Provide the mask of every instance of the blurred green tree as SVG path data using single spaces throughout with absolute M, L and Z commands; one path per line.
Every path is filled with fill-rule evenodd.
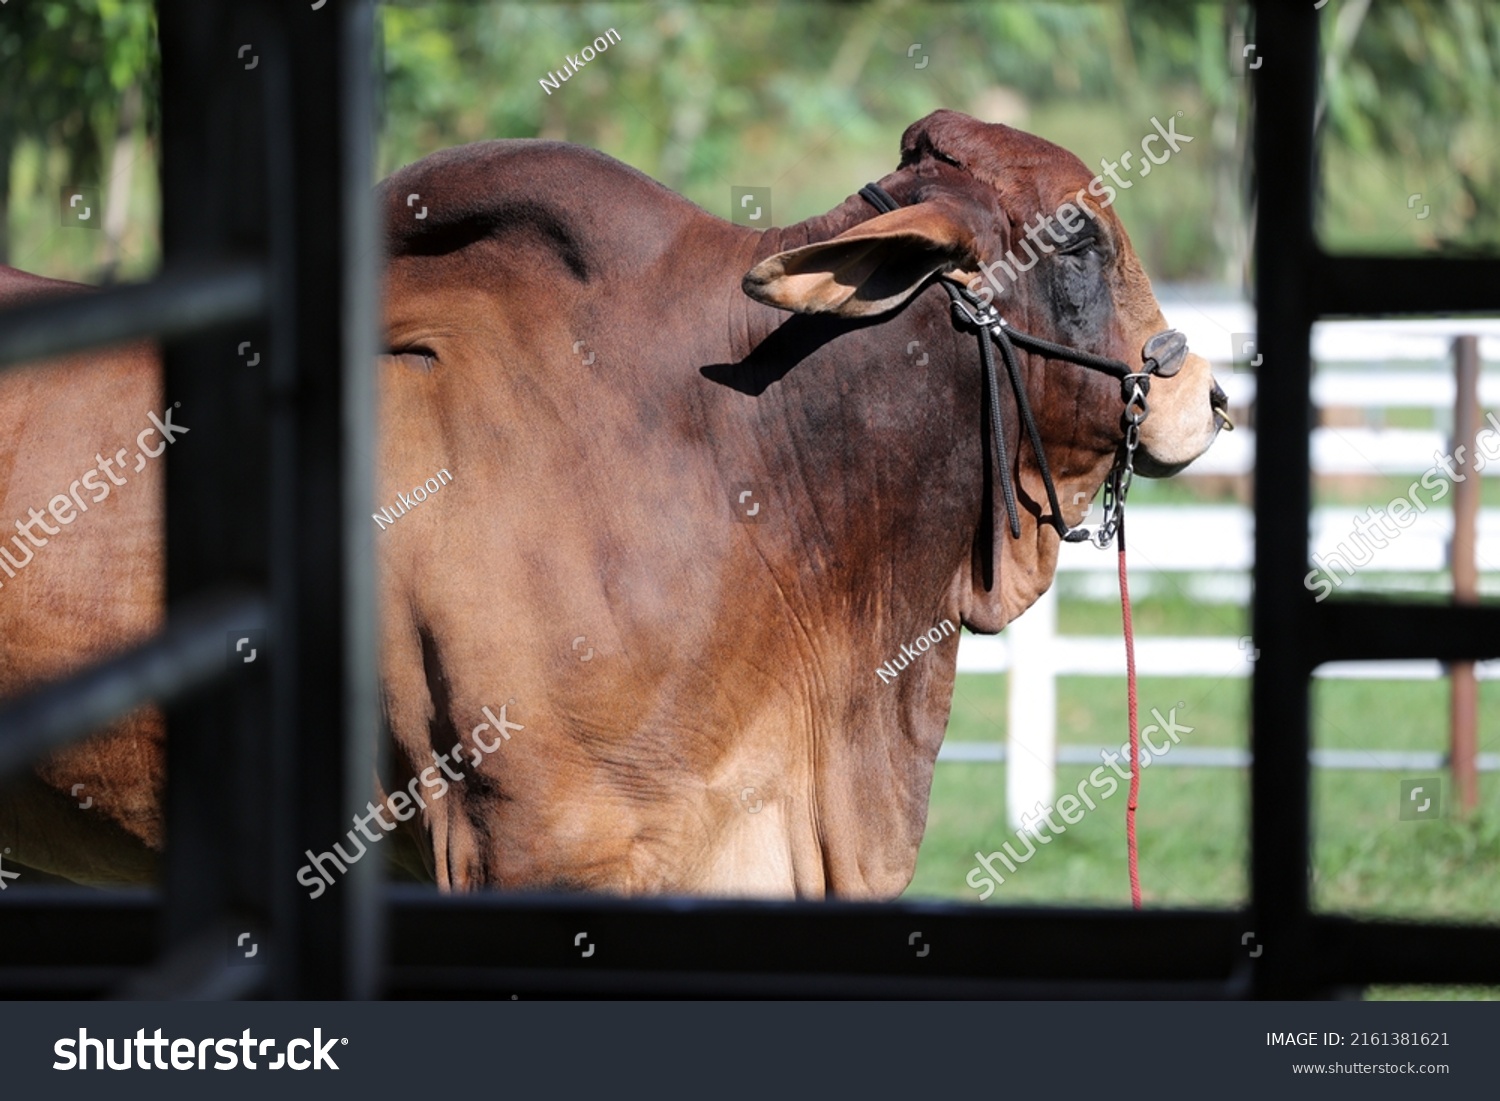
M 618 156 L 709 209 L 724 213 L 730 184 L 778 185 L 775 218 L 781 225 L 841 201 L 854 177 L 876 177 L 894 166 L 897 138 L 908 124 L 940 106 L 1027 128 L 1045 114 L 1046 133 L 1093 162 L 1135 144 L 1166 96 L 1214 134 L 1192 150 L 1203 172 L 1180 171 L 1175 196 L 1158 187 L 1122 200 L 1152 270 L 1170 277 L 1222 278 L 1237 274 L 1244 243 L 1239 199 L 1244 85 L 1229 72 L 1227 37 L 1242 17 L 1236 4 L 1186 8 L 1166 0 L 1135 0 L 1119 4 L 959 4 L 873 0 L 864 4 L 700 5 L 674 0 L 664 4 L 404 4 L 383 6 L 387 104 L 380 169 L 388 171 L 447 144 L 498 137 L 540 137 L 583 142 Z M 611 26 L 623 39 L 553 95 L 538 85 L 540 78 Z
M 96 183 L 105 197 L 106 265 L 114 262 L 131 189 L 133 140 L 140 127 L 149 135 L 156 134 L 159 69 L 154 5 L 135 0 L 28 0 L 0 7 L 0 262 L 8 258 L 13 159 L 20 144 L 29 140 L 62 158 L 61 169 L 69 178 L 52 181 L 57 187 Z
M 1170 187 L 1137 189 L 1121 197 L 1121 209 L 1151 270 L 1161 277 L 1235 282 L 1244 262 L 1245 83 L 1231 57 L 1247 24 L 1245 5 L 1132 0 L 1109 4 L 954 4 L 917 0 L 871 0 L 863 4 L 494 4 L 438 0 L 381 5 L 384 87 L 380 174 L 443 146 L 501 136 L 567 138 L 610 151 L 711 209 L 722 207 L 729 183 L 779 183 L 778 222 L 842 199 L 851 178 L 888 170 L 901 128 L 939 105 L 1043 132 L 1094 163 L 1129 146 L 1130 131 L 1167 106 L 1184 109 L 1200 141 Z M 1343 0 L 1323 11 L 1325 120 L 1335 179 L 1324 213 L 1341 234 L 1362 226 L 1372 240 L 1473 247 L 1500 245 L 1500 10 L 1488 0 L 1440 0 L 1402 5 Z M 98 183 L 105 195 L 105 228 L 93 266 L 114 264 L 130 194 L 146 183 L 155 133 L 158 71 L 154 8 L 144 0 L 27 0 L 0 5 L 0 260 L 11 255 L 12 230 L 48 213 L 62 185 Z M 623 38 L 592 63 L 603 68 L 550 96 L 536 82 L 611 25 Z M 1401 202 L 1416 190 L 1444 203 L 1440 217 L 1414 224 Z M 25 201 L 27 222 L 16 222 L 18 201 Z
M 1500 244 L 1500 9 L 1490 0 L 1451 0 L 1402 4 L 1371 4 L 1369 0 L 1348 0 L 1324 26 L 1324 117 L 1331 138 L 1373 171 L 1388 171 L 1392 161 L 1405 188 L 1424 188 L 1433 203 L 1446 183 L 1455 183 L 1457 208 L 1432 225 L 1437 244 L 1454 251 L 1495 250 Z

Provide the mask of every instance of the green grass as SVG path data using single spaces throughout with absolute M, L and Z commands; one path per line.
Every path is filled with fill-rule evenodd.
M 1217 478 L 1209 482 L 1186 478 L 1156 479 L 1137 477 L 1129 489 L 1129 502 L 1134 505 L 1176 505 L 1233 504 L 1238 498 L 1225 487 L 1238 481 L 1243 487 L 1245 501 L 1249 499 L 1249 477 Z
M 1420 486 L 1422 474 L 1414 476 L 1320 477 L 1315 480 L 1314 506 L 1332 505 L 1361 507 L 1368 505 L 1384 508 L 1397 498 L 1410 498 L 1412 486 L 1417 485 L 1416 500 L 1428 503 L 1429 512 L 1443 513 L 1451 509 L 1454 496 L 1451 485 L 1445 480 L 1441 484 L 1449 486 L 1449 491 L 1438 498 L 1437 491 Z M 1483 507 L 1500 506 L 1500 478 L 1490 476 L 1487 469 L 1480 481 L 1480 500 Z
M 1138 829 L 1143 864 L 1162 872 L 1145 893 L 1152 902 L 1173 905 L 1237 905 L 1244 897 L 1247 779 L 1244 769 L 1143 769 Z M 936 770 L 927 832 L 910 895 L 977 900 L 977 893 L 964 882 L 978 851 L 989 853 L 1015 837 L 1004 826 L 1005 766 L 979 763 L 943 763 Z M 1128 904 L 1124 866 L 1124 786 L 1043 848 L 992 896 L 990 903 L 1011 901 Z M 1140 699 L 1146 723 L 1153 706 L 1165 712 L 1182 702 L 1176 721 L 1194 728 L 1181 742 L 1200 746 L 1244 746 L 1247 681 L 1186 678 L 1143 678 Z M 1126 709 L 1122 678 L 1063 677 L 1057 686 L 1060 743 L 1119 746 L 1126 738 Z M 1003 741 L 1005 734 L 1006 676 L 966 674 L 958 676 L 948 734 L 953 741 Z M 1075 790 L 1093 766 L 1059 766 L 1057 791 Z
M 1313 773 L 1313 896 L 1315 909 L 1370 917 L 1487 923 L 1500 920 L 1500 773 L 1481 774 L 1479 813 L 1465 820 L 1448 805 L 1448 775 L 1439 770 L 1446 808 L 1443 820 L 1401 821 L 1400 782 L 1418 775 L 1379 771 L 1318 769 Z M 1138 820 L 1144 900 L 1148 906 L 1243 906 L 1247 895 L 1248 773 L 1244 769 L 1165 767 L 1144 770 Z M 1025 854 L 1005 822 L 1005 766 L 957 762 L 937 765 L 926 834 L 908 897 L 979 901 L 979 892 L 964 881 L 981 853 L 997 852 L 1006 841 Z M 1448 682 L 1320 680 L 1313 687 L 1314 745 L 1321 748 L 1444 751 L 1448 742 Z M 1128 906 L 1124 832 L 1124 785 L 1099 806 L 1007 875 L 984 905 L 1037 904 Z M 1183 746 L 1246 746 L 1248 742 L 1248 679 L 1144 678 L 1139 689 L 1143 714 L 1181 704 L 1177 720 L 1193 727 Z M 1124 685 L 1122 677 L 1060 677 L 1058 685 L 1058 735 L 1061 745 L 1118 745 L 1126 738 Z M 1138 634 L 1235 635 L 1246 622 L 1244 608 L 1198 604 L 1172 590 L 1137 602 Z M 1007 677 L 966 674 L 958 676 L 947 738 L 962 742 L 1004 742 L 1006 726 Z M 1063 598 L 1058 609 L 1060 634 L 1113 634 L 1119 630 L 1119 609 L 1110 603 Z M 1480 685 L 1480 751 L 1500 753 L 1500 682 Z M 1372 989 L 1372 998 L 1496 999 L 1494 988 L 1389 987 Z M 1058 794 L 1077 788 L 1091 767 L 1059 765 Z
M 1149 595 L 1132 597 L 1132 617 L 1137 636 L 1222 636 L 1239 637 L 1249 633 L 1249 609 L 1230 605 L 1206 605 L 1196 602 L 1184 592 L 1179 579 L 1169 574 L 1158 574 L 1153 578 L 1159 583 Z M 1059 600 L 1058 633 L 1064 635 L 1118 635 L 1122 628 L 1120 607 L 1115 604 L 1093 601 Z
M 1236 906 L 1244 896 L 1246 778 L 1242 770 L 1146 769 L 1142 776 L 1142 802 L 1138 817 L 1144 896 L 1149 904 L 1181 906 Z M 1007 839 L 1022 856 L 1025 851 L 1004 824 L 1004 765 L 957 763 L 940 765 L 935 776 L 928 828 L 909 895 L 978 901 L 978 894 L 963 879 L 976 864 L 975 853 L 997 851 Z M 1098 808 L 1044 846 L 1001 884 L 986 904 L 1047 903 L 1129 906 L 1124 834 L 1125 793 L 1123 783 L 1111 797 L 1100 801 L 1095 793 Z M 1075 789 L 1091 770 L 1084 766 L 1059 766 L 1058 790 Z
M 1466 819 L 1454 812 L 1447 770 L 1396 772 L 1321 770 L 1314 775 L 1314 903 L 1320 909 L 1387 918 L 1440 918 L 1479 922 L 1500 921 L 1500 775 L 1484 772 L 1480 777 L 1480 802 L 1476 814 Z M 1444 751 L 1448 747 L 1448 682 L 1323 681 L 1314 688 L 1315 744 L 1322 747 Z M 1403 821 L 1400 817 L 1402 780 L 1439 779 L 1445 817 L 1429 821 Z M 1500 752 L 1500 683 L 1488 682 L 1480 685 L 1480 751 Z

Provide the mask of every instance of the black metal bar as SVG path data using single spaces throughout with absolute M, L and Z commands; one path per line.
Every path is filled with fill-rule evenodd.
M 163 703 L 223 675 L 227 669 L 225 639 L 230 628 L 264 626 L 265 605 L 256 597 L 221 596 L 205 599 L 172 619 L 160 635 L 135 649 L 29 693 L 0 708 L 0 778 L 17 772 L 43 753 L 66 744 L 149 702 Z
M 1253 972 L 1254 992 L 1261 997 L 1297 997 L 1310 990 L 1304 967 L 1311 944 L 1309 926 L 1309 658 L 1306 625 L 1314 602 L 1302 583 L 1306 571 L 1310 506 L 1309 449 L 1311 422 L 1309 337 L 1313 318 L 1306 275 L 1313 252 L 1313 124 L 1318 68 L 1318 18 L 1313 6 L 1261 1 L 1255 7 L 1255 40 L 1261 65 L 1254 77 L 1254 152 L 1257 187 L 1255 250 L 1256 337 L 1263 391 L 1277 394 L 1276 401 L 1259 403 L 1254 480 L 1256 519 L 1252 628 L 1260 653 L 1252 681 L 1251 880 L 1254 934 L 1265 950 Z
M 1225 1000 L 1239 996 L 1222 982 L 1210 981 L 1153 982 L 1056 980 L 1019 981 L 953 977 L 932 978 L 862 974 L 669 972 L 658 971 L 599 971 L 592 974 L 552 969 L 527 970 L 415 967 L 392 970 L 386 985 L 388 998 L 450 1001 L 457 998 L 552 997 L 604 999 L 674 998 L 681 999 L 751 999 L 1024 1000 L 1203 1001 Z
M 264 272 L 257 264 L 219 262 L 170 267 L 150 282 L 36 302 L 0 311 L 0 368 L 113 343 L 154 336 L 163 338 L 256 317 L 266 306 L 267 290 Z
M 1500 927 L 1419 924 L 1390 921 L 1363 921 L 1341 916 L 1324 916 L 1315 921 L 1316 949 L 1307 964 L 1329 984 L 1407 983 L 1500 984 Z
M 374 48 L 372 5 L 355 1 L 318 10 L 275 4 L 287 26 L 289 178 L 298 181 L 294 204 L 282 214 L 292 223 L 293 253 L 271 320 L 290 337 L 297 405 L 278 429 L 287 446 L 277 446 L 273 536 L 286 555 L 273 578 L 281 641 L 296 657 L 278 686 L 274 726 L 288 786 L 284 836 L 273 860 L 274 926 L 282 950 L 273 966 L 277 996 L 309 998 L 369 997 L 376 991 L 381 950 L 380 860 L 370 859 L 354 864 L 335 890 L 315 900 L 295 877 L 306 851 L 322 852 L 349 829 L 352 816 L 370 801 L 380 747 L 373 550 L 374 358 L 377 351 L 376 280 L 381 253 L 372 192 Z
M 268 665 L 277 659 L 274 641 L 250 623 L 229 627 L 256 661 L 230 664 L 233 674 L 167 712 L 166 846 L 163 875 L 166 961 L 142 981 L 153 998 L 238 990 L 247 970 L 239 966 L 217 979 L 204 969 L 229 966 L 228 927 L 262 928 L 267 924 L 272 800 Z M 202 263 L 217 255 L 244 253 L 268 256 L 270 214 L 267 145 L 273 140 L 263 104 L 278 67 L 278 44 L 254 6 L 163 0 L 161 10 L 163 154 L 161 168 L 164 249 L 170 263 Z M 192 413 L 196 431 L 166 463 L 166 592 L 169 611 L 229 584 L 261 592 L 269 588 L 269 357 L 264 320 L 257 316 L 216 332 L 196 331 L 162 342 L 165 393 Z M 249 71 L 227 64 L 244 43 L 256 52 L 257 67 Z
M 134 972 L 136 964 L 123 964 L 111 967 L 60 963 L 52 966 L 0 966 L 0 996 L 11 1002 L 23 999 L 48 1000 L 65 998 L 85 999 L 106 997 Z
M 389 994 L 399 997 L 536 993 L 696 995 L 899 996 L 998 996 L 999 982 L 1010 996 L 1136 996 L 1155 979 L 1154 994 L 1222 996 L 1226 954 L 1238 948 L 1241 914 L 1209 913 L 1128 914 L 998 909 L 967 915 L 988 945 L 988 967 L 959 969 L 953 957 L 960 949 L 938 914 L 922 907 L 868 908 L 831 906 L 823 910 L 735 903 L 696 903 L 690 912 L 673 903 L 542 903 L 498 896 L 436 898 L 418 888 L 391 891 L 396 951 L 390 967 Z M 150 892 L 94 892 L 65 887 L 8 893 L 0 905 L 0 990 L 101 993 L 152 960 L 160 921 L 159 901 Z M 1325 915 L 1314 920 L 1315 952 L 1306 962 L 1314 983 L 1500 983 L 1500 929 L 1365 921 Z M 1083 977 L 1077 946 L 1095 945 L 1086 962 L 1140 953 L 1109 979 Z M 868 960 L 871 917 L 912 956 L 892 962 L 889 943 Z M 599 946 L 593 958 L 569 957 L 575 926 Z M 1164 975 L 1134 976 L 1176 949 L 1187 955 Z M 908 926 L 935 947 L 924 960 L 906 943 Z M 943 971 L 923 976 L 920 964 L 944 962 Z M 1058 985 L 1040 980 L 1055 970 L 1068 975 Z M 714 964 L 695 979 L 693 967 Z M 1161 981 L 1194 970 L 1196 976 Z
M 41 991 L 104 992 L 116 984 L 132 969 L 149 965 L 156 953 L 160 911 L 158 898 L 146 891 L 98 892 L 81 888 L 49 887 L 7 891 L 0 905 L 0 991 Z
M 1315 664 L 1331 661 L 1366 661 L 1435 658 L 1446 662 L 1500 658 L 1500 605 L 1462 606 L 1388 602 L 1331 600 L 1317 607 L 1314 617 L 1316 630 L 1312 633 L 1310 655 Z
M 1244 914 L 1232 912 L 1054 910 L 1037 908 L 977 908 L 961 904 L 807 904 L 518 897 L 492 894 L 437 897 L 428 889 L 394 886 L 386 894 L 392 913 L 391 993 L 439 982 L 476 991 L 529 975 L 533 990 L 551 975 L 588 985 L 590 975 L 630 975 L 636 991 L 663 993 L 697 973 L 738 976 L 742 982 L 762 973 L 798 974 L 843 982 L 884 980 L 950 984 L 1073 982 L 1098 984 L 1185 983 L 1229 985 L 1249 956 L 1240 941 L 1248 928 Z
M 1312 275 L 1305 284 L 1319 315 L 1359 315 L 1493 312 L 1500 307 L 1500 260 L 1452 257 L 1329 256 L 1318 252 L 1311 260 Z

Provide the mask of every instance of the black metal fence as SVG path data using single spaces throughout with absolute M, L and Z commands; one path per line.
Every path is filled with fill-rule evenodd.
M 195 410 L 199 462 L 168 467 L 168 629 L 138 651 L 0 709 L 0 775 L 150 699 L 169 704 L 168 865 L 159 895 L 32 891 L 0 904 L 0 990 L 12 995 L 100 994 L 306 997 L 530 995 L 1312 997 L 1371 982 L 1500 982 L 1500 928 L 1360 921 L 1315 914 L 1310 907 L 1309 673 L 1324 661 L 1500 656 L 1500 608 L 1314 601 L 1303 585 L 1308 541 L 1311 323 L 1324 315 L 1500 310 L 1500 261 L 1328 257 L 1312 232 L 1318 15 L 1312 4 L 1258 4 L 1254 150 L 1258 176 L 1256 275 L 1263 394 L 1258 416 L 1253 722 L 1251 906 L 1247 912 L 1145 912 L 980 908 L 953 904 L 801 905 L 435 894 L 380 885 L 377 862 L 363 862 L 326 898 L 311 901 L 289 873 L 369 798 L 372 732 L 378 728 L 369 502 L 376 229 L 369 197 L 372 32 L 369 6 L 162 0 L 164 270 L 151 284 L 0 314 L 0 365 L 153 332 L 164 341 L 168 396 Z M 270 661 L 228 673 L 225 633 L 265 628 Z M 251 931 L 265 947 L 265 966 L 233 966 L 226 950 L 237 930 Z M 254 367 L 234 351 L 245 340 L 265 352 Z M 261 60 L 246 72 L 235 52 L 248 41 Z
M 314 997 L 360 996 L 376 990 L 380 913 L 372 867 L 355 869 L 336 896 L 313 905 L 285 869 L 302 850 L 340 832 L 347 803 L 370 786 L 369 733 L 377 727 L 372 556 L 367 520 L 373 416 L 374 291 L 378 252 L 371 196 L 373 41 L 370 5 L 161 0 L 163 268 L 153 282 L 0 314 L 0 365 L 152 334 L 162 340 L 166 394 L 194 414 L 194 462 L 169 462 L 167 473 L 167 629 L 141 648 L 0 709 L 0 771 L 6 772 L 149 701 L 166 707 L 168 719 L 167 851 L 161 892 L 86 897 L 70 890 L 30 890 L 0 904 L 0 986 L 9 992 Z M 265 632 L 268 660 L 231 668 L 230 633 Z M 250 931 L 264 947 L 264 967 L 231 967 L 234 930 Z

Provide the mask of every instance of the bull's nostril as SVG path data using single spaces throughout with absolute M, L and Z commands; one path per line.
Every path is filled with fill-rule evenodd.
M 1227 396 L 1216 381 L 1211 384 L 1210 397 L 1210 403 L 1216 425 L 1223 430 L 1232 431 L 1235 427 L 1227 412 L 1228 403 Z

